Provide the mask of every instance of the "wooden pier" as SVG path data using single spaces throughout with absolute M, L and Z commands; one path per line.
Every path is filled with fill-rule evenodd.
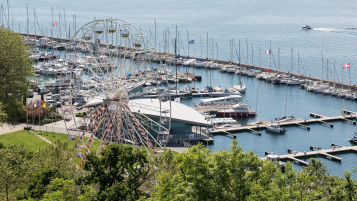
M 308 162 L 304 161 L 298 158 L 303 158 L 315 156 L 324 156 L 333 160 L 340 161 L 338 162 L 342 161 L 342 158 L 332 155 L 333 154 L 347 152 L 351 151 L 356 152 L 357 152 L 357 146 L 353 146 L 339 147 L 337 148 L 334 146 L 333 145 L 331 149 L 319 149 L 315 151 L 303 152 L 297 152 L 293 151 L 293 153 L 285 155 L 279 155 L 280 159 L 285 160 L 297 161 L 298 162 L 303 165 L 308 165 Z
M 348 121 L 356 125 L 356 121 L 352 121 L 351 119 L 356 119 L 357 115 L 357 113 L 350 111 L 349 115 L 346 114 L 345 110 L 341 110 L 343 111 L 342 114 L 344 115 L 338 116 L 328 117 L 321 115 L 313 113 L 309 113 L 320 118 L 313 119 L 309 119 L 299 120 L 284 122 L 279 123 L 280 127 L 297 126 L 302 126 L 306 128 L 308 130 L 310 130 L 310 127 L 305 125 L 306 124 L 319 123 L 323 123 L 328 125 L 333 128 L 333 124 L 332 124 L 327 121 Z M 219 134 L 225 132 L 239 132 L 250 131 L 261 134 L 260 133 L 254 130 L 259 130 L 266 129 L 266 125 L 255 125 L 253 126 L 232 127 L 221 129 L 217 129 L 213 131 L 212 130 L 212 134 Z

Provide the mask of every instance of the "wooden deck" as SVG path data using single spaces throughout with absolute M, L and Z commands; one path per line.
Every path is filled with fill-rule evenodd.
M 296 161 L 303 165 L 308 165 L 308 162 L 301 160 L 298 158 L 307 157 L 311 157 L 315 156 L 320 155 L 330 158 L 333 160 L 340 161 L 342 161 L 342 158 L 333 155 L 331 154 L 346 152 L 350 151 L 357 152 L 357 146 L 348 146 L 346 147 L 341 147 L 337 148 L 333 147 L 330 149 L 322 149 L 314 151 L 304 152 L 295 152 L 291 154 L 284 155 L 280 155 L 280 159 L 287 160 Z

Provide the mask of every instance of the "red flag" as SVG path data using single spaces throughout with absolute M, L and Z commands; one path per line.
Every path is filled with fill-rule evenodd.
M 56 26 L 57 26 L 57 22 L 56 22 L 51 25 Z
M 350 63 L 345 63 L 347 64 L 343 64 L 343 68 L 350 68 Z

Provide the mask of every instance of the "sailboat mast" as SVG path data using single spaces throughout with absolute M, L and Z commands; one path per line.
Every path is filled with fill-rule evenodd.
M 53 40 L 53 22 L 54 24 L 53 19 L 53 7 L 51 7 L 51 14 L 52 20 L 51 33 L 51 40 Z
M 293 48 L 291 48 L 291 71 L 290 71 L 292 74 L 293 70 Z
M 252 52 L 252 66 L 254 66 L 253 53 L 253 44 L 251 44 Z
M 328 63 L 329 63 L 327 58 L 327 81 L 328 79 L 328 74 L 329 68 Z
M 59 11 L 59 36 L 61 39 L 61 16 Z
M 248 43 L 247 38 L 246 36 L 246 40 L 247 50 L 247 65 L 249 63 L 248 60 Z
M 202 54 L 203 50 L 202 52 L 202 46 L 201 35 L 200 38 L 200 42 L 201 56 L 202 60 L 203 58 L 203 52 Z
M 270 70 L 271 68 L 271 62 L 272 58 L 271 47 L 271 40 L 270 43 L 269 51 L 270 57 Z
M 259 50 L 258 48 L 259 56 L 259 66 L 261 67 L 262 66 L 261 63 L 261 54 L 260 41 L 259 43 Z
M 177 24 L 176 26 L 176 30 L 175 45 L 175 81 L 176 95 L 177 93 L 177 57 L 176 59 L 177 55 L 176 57 L 177 53 L 177 35 L 178 37 L 177 28 Z M 156 26 L 156 21 L 155 20 L 155 24 Z M 156 27 L 155 28 L 155 33 L 156 31 Z M 156 33 L 155 36 L 156 38 Z
M 211 48 L 212 52 L 212 60 L 214 60 L 213 51 L 213 37 L 212 39 L 212 44 Z
M 216 46 L 217 54 L 217 58 L 216 59 L 218 64 L 218 45 L 216 41 Z
M 334 60 L 334 73 L 333 80 L 335 83 L 335 74 L 336 76 L 335 67 L 335 58 Z
M 208 55 L 208 31 L 207 34 L 207 61 L 209 56 Z
M 278 69 L 280 72 L 280 46 L 278 49 Z
M 188 59 L 189 57 L 189 38 L 188 29 L 187 32 L 187 37 L 188 51 Z M 186 71 L 187 71 L 187 70 L 186 69 Z
M 321 82 L 323 82 L 323 51 L 321 49 L 322 62 L 322 73 Z
M 69 38 L 67 35 L 66 21 L 65 14 L 65 10 L 63 8 L 64 14 L 64 26 L 67 39 L 68 38 Z
M 300 77 L 300 59 L 299 61 L 300 57 L 300 53 L 298 53 L 298 74 Z
M 155 24 L 155 37 L 154 35 L 155 39 L 155 53 L 157 56 L 157 44 L 156 40 L 157 42 L 156 37 L 156 19 L 154 20 Z M 177 36 L 177 31 L 176 34 Z M 177 37 L 176 36 L 176 38 L 177 38 Z
M 170 45 L 169 46 L 170 42 L 170 32 L 168 27 L 167 29 L 167 33 L 168 31 L 167 38 L 167 47 L 168 45 L 167 49 L 169 51 L 167 51 L 169 55 L 170 53 L 170 47 L 169 49 Z
M 34 11 L 34 21 L 35 35 L 35 39 L 37 39 L 36 32 L 36 27 L 35 20 L 36 22 L 35 17 L 35 8 Z
M 232 52 L 231 50 L 232 57 L 231 55 L 232 59 L 232 64 L 234 61 L 233 51 L 234 47 L 233 49 L 234 44 L 234 40 L 232 38 Z
M 239 61 L 239 67 L 241 63 L 241 58 L 240 60 L 241 56 L 240 58 L 241 54 L 241 44 L 239 39 L 239 59 L 238 57 Z

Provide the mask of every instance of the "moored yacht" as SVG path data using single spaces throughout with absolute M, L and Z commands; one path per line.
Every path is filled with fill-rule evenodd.
M 285 133 L 286 131 L 286 129 L 279 126 L 279 124 L 270 124 L 272 125 L 268 125 L 266 126 L 267 130 L 272 132 L 279 133 Z
M 233 105 L 231 109 L 222 109 L 218 111 L 218 113 L 220 116 L 227 117 L 241 117 L 256 116 L 256 111 L 252 109 L 250 109 L 250 105 L 243 103 L 237 103 L 239 104 Z

